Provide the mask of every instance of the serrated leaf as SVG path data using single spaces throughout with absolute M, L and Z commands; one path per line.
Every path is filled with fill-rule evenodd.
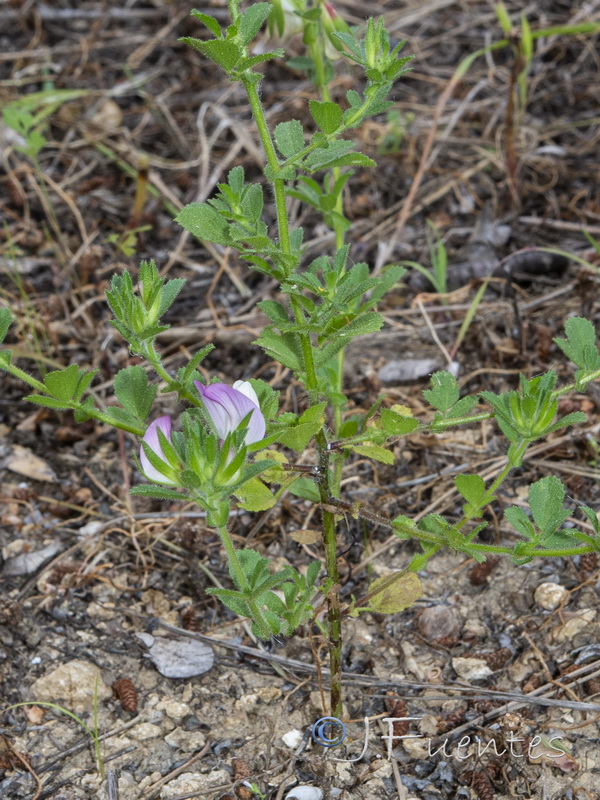
M 578 508 L 583 512 L 593 527 L 595 532 L 598 533 L 600 532 L 600 520 L 597 513 L 593 509 L 588 506 L 583 505 Z
M 270 490 L 260 479 L 255 477 L 244 483 L 236 492 L 239 501 L 238 506 L 248 511 L 264 511 L 274 506 L 277 501 Z
M 544 536 L 548 536 L 561 526 L 570 515 L 570 511 L 564 509 L 565 487 L 557 476 L 548 476 L 531 485 L 529 496 L 529 504 L 535 524 Z
M 133 365 L 118 372 L 114 380 L 114 389 L 116 397 L 127 412 L 140 421 L 145 421 L 152 407 L 158 387 L 154 385 L 148 385 L 148 376 L 144 368 L 140 365 Z
M 433 374 L 430 379 L 431 389 L 422 391 L 427 402 L 437 410 L 444 413 L 457 403 L 459 399 L 459 388 L 456 379 L 449 372 L 443 371 L 438 371 Z
M 332 134 L 340 127 L 342 120 L 342 110 L 336 103 L 329 101 L 322 102 L 315 100 L 311 100 L 309 104 L 310 112 L 313 119 L 319 128 L 327 134 Z
M 291 335 L 287 335 L 278 334 L 271 328 L 265 328 L 258 339 L 252 343 L 263 348 L 268 354 L 293 371 L 299 371 L 302 364 L 302 355 L 300 345 L 297 339 Z
M 276 144 L 279 151 L 286 159 L 290 158 L 302 150 L 305 145 L 305 141 L 304 132 L 301 123 L 297 120 L 293 119 L 279 124 L 275 127 L 274 134 Z
M 64 369 L 51 372 L 45 376 L 44 381 L 49 393 L 58 399 L 64 401 L 72 401 L 79 382 L 79 367 L 75 364 L 73 364 Z
M 504 518 L 523 536 L 528 540 L 534 540 L 536 536 L 535 530 L 530 520 L 525 512 L 519 506 L 512 506 L 504 510 Z
M 193 47 L 200 52 L 206 57 L 224 69 L 228 73 L 232 71 L 243 56 L 243 51 L 241 46 L 230 40 L 229 41 L 217 39 L 208 41 L 196 39 L 191 37 L 184 37 L 179 40 Z
M 239 36 L 244 45 L 250 44 L 271 12 L 272 8 L 271 4 L 266 2 L 260 2 L 252 4 L 239 20 Z
M 290 321 L 287 309 L 279 302 L 272 300 L 266 300 L 258 303 L 257 305 L 270 320 L 275 324 L 286 324 Z
M 391 614 L 400 612 L 413 605 L 423 594 L 423 588 L 419 578 L 414 572 L 410 571 L 403 574 L 398 572 L 398 577 L 388 575 L 379 578 L 369 585 L 368 594 L 375 592 L 368 600 L 370 608 L 378 613 Z
M 390 465 L 394 465 L 394 456 L 392 452 L 376 444 L 370 443 L 364 443 L 366 444 L 354 445 L 349 449 L 358 454 Z
M 224 245 L 232 245 L 228 222 L 212 207 L 205 203 L 193 203 L 184 207 L 178 214 L 175 219 L 183 228 L 193 234 L 196 238 Z
M 13 320 L 13 316 L 8 308 L 0 309 L 0 344 L 4 341 L 9 328 Z
M 596 331 L 591 321 L 585 318 L 574 317 L 568 319 L 565 325 L 567 339 L 556 338 L 553 340 L 561 349 L 570 360 L 583 370 L 595 370 L 600 369 L 600 353 L 596 345 Z
M 391 409 L 382 409 L 381 414 L 381 420 L 384 431 L 390 436 L 401 436 L 406 435 L 417 429 L 419 425 L 419 421 L 412 417 L 402 415 Z

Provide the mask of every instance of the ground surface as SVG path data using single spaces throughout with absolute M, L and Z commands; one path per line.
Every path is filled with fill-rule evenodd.
M 348 747 L 327 751 L 300 738 L 326 710 L 312 664 L 327 664 L 323 643 L 297 636 L 262 653 L 245 628 L 204 593 L 213 580 L 228 582 L 219 542 L 192 510 L 128 497 L 127 488 L 140 480 L 130 457 L 136 443 L 103 427 L 27 405 L 18 382 L 2 377 L 0 458 L 1 526 L 0 662 L 2 703 L 55 702 L 94 727 L 94 695 L 104 774 L 99 776 L 88 734 L 66 714 L 38 705 L 5 711 L 0 722 L 0 795 L 6 799 L 251 797 L 240 781 L 255 782 L 267 798 L 280 798 L 296 783 L 320 788 L 329 798 L 588 798 L 600 796 L 598 565 L 594 558 L 535 562 L 518 569 L 505 560 L 482 570 L 461 558 L 438 554 L 422 577 L 425 594 L 415 607 L 392 617 L 367 615 L 349 623 L 346 640 Z M 535 42 L 526 110 L 507 128 L 507 100 L 515 56 L 510 46 L 481 56 L 445 95 L 461 59 L 502 37 L 491 2 L 370 3 L 416 56 L 414 69 L 394 92 L 400 117 L 378 118 L 357 133 L 364 151 L 379 158 L 379 168 L 354 175 L 347 198 L 352 257 L 377 267 L 394 258 L 428 262 L 425 218 L 433 219 L 449 249 L 451 295 L 441 298 L 413 277 L 384 301 L 385 330 L 356 342 L 348 355 L 347 381 L 352 410 L 368 409 L 380 392 L 423 416 L 422 390 L 428 373 L 456 360 L 464 392 L 513 388 L 520 370 L 530 377 L 552 366 L 566 382 L 574 370 L 552 341 L 569 315 L 584 314 L 598 326 L 598 257 L 581 231 L 600 237 L 599 35 L 550 35 Z M 217 348 L 202 366 L 228 381 L 260 375 L 282 391 L 288 409 L 302 408 L 303 394 L 250 343 L 265 323 L 255 304 L 273 291 L 270 283 L 215 247 L 209 251 L 183 234 L 171 218 L 184 203 L 207 198 L 232 165 L 243 164 L 249 177 L 261 176 L 262 156 L 241 91 L 176 40 L 199 32 L 186 3 L 73 4 L 14 1 L 0 7 L 0 99 L 2 105 L 47 87 L 82 91 L 51 114 L 37 172 L 9 128 L 2 126 L 0 300 L 18 317 L 9 342 L 21 364 L 32 371 L 71 363 L 100 370 L 94 392 L 104 400 L 113 375 L 131 359 L 109 322 L 104 295 L 111 274 L 146 257 L 189 283 L 170 313 L 171 330 L 161 338 L 170 369 L 183 364 L 196 347 L 213 340 Z M 397 444 L 395 467 L 350 462 L 344 475 L 346 495 L 389 515 L 458 511 L 452 475 L 467 469 L 491 478 L 503 465 L 498 430 L 485 423 L 437 438 L 416 435 Z M 589 422 L 538 446 L 503 490 L 494 509 L 496 538 L 511 541 L 500 510 L 525 500 L 527 483 L 552 473 L 561 476 L 572 498 L 598 509 L 600 394 L 593 385 L 586 396 L 572 396 L 562 411 L 585 410 Z M 318 510 L 289 496 L 274 513 L 236 516 L 234 534 L 279 562 L 301 565 L 320 555 L 316 547 L 296 545 L 289 533 L 318 525 Z M 404 566 L 413 551 L 380 528 L 368 530 L 351 518 L 342 528 L 344 595 L 360 594 L 373 577 Z M 268 67 L 262 93 L 271 123 L 306 115 L 312 87 L 295 71 L 278 65 Z M 186 655 L 180 636 L 174 650 L 204 673 L 192 677 L 164 677 L 148 653 L 149 633 L 164 644 L 172 635 L 156 621 L 229 643 Z M 515 23 L 525 11 L 533 29 L 600 21 L 600 3 L 506 3 Z M 417 717 L 409 731 L 423 735 L 398 747 L 389 760 L 375 720 L 363 759 L 346 765 L 334 758 L 357 758 L 364 743 L 364 717 L 383 715 Z M 561 737 L 568 755 L 532 760 L 526 751 L 534 736 Z M 295 209 L 316 254 L 332 244 L 315 217 Z M 456 340 L 481 277 L 495 276 L 464 338 Z M 347 0 L 338 6 L 351 25 L 363 22 L 366 5 Z M 578 258 L 535 253 L 510 256 L 532 245 L 556 248 Z M 332 91 L 340 99 L 355 80 L 344 67 Z M 506 708 L 508 698 L 534 691 L 539 701 Z M 126 683 L 116 700 L 110 685 L 130 678 L 137 693 L 137 709 Z M 143 205 L 134 201 L 147 169 L 148 185 Z M 224 3 L 214 1 L 211 12 L 225 19 Z

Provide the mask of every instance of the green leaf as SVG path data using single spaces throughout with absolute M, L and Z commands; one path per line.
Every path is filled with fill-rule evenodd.
M 277 501 L 270 490 L 260 479 L 255 477 L 247 481 L 243 486 L 236 490 L 236 495 L 239 499 L 238 506 L 248 511 L 264 511 L 274 506 Z
M 130 495 L 151 497 L 159 499 L 170 499 L 183 500 L 188 499 L 186 495 L 169 488 L 152 485 L 140 485 L 133 487 L 130 491 Z
M 507 508 L 504 512 L 504 517 L 522 536 L 531 541 L 536 540 L 536 532 L 529 518 L 522 508 L 515 506 Z
M 544 536 L 548 536 L 561 526 L 570 515 L 570 511 L 564 508 L 565 487 L 557 476 L 548 476 L 531 485 L 529 496 L 529 503 L 535 524 Z
M 23 398 L 25 400 L 44 407 L 63 410 L 66 410 L 72 408 L 69 404 L 51 397 L 47 397 L 40 395 L 29 395 Z
M 222 38 L 222 32 L 218 21 L 214 18 L 195 9 L 190 12 L 193 16 L 197 18 L 211 31 L 216 38 Z
M 272 7 L 270 3 L 264 2 L 261 2 L 252 4 L 239 20 L 239 35 L 241 40 L 244 45 L 248 45 L 255 37 L 262 25 L 271 13 Z
M 301 124 L 298 120 L 293 119 L 279 124 L 275 127 L 274 134 L 276 144 L 279 151 L 286 159 L 292 157 L 303 149 L 305 145 L 305 140 L 304 131 Z
M 330 143 L 328 147 L 320 147 L 307 155 L 301 163 L 301 166 L 311 173 L 325 168 L 332 162 L 351 151 L 354 146 L 353 142 L 345 140 L 338 140 Z
M 205 203 L 193 203 L 184 207 L 179 213 L 175 219 L 183 228 L 193 234 L 196 238 L 224 245 L 231 245 L 232 241 L 229 231 L 229 226 L 226 220 L 212 207 Z
M 391 409 L 384 408 L 381 412 L 381 420 L 384 431 L 390 436 L 401 436 L 409 434 L 418 428 L 419 424 L 418 420 L 412 417 L 401 415 Z
M 567 320 L 565 327 L 567 339 L 556 338 L 553 340 L 561 349 L 570 360 L 583 370 L 595 370 L 600 369 L 600 353 L 596 345 L 596 332 L 592 323 L 586 318 L 573 317 Z
M 392 575 L 386 575 L 376 579 L 368 588 L 368 594 L 375 592 L 368 600 L 369 606 L 375 613 L 390 614 L 398 613 L 412 606 L 423 594 L 423 588 L 419 577 L 412 571 L 403 571 Z
M 118 372 L 114 380 L 114 390 L 118 400 L 126 411 L 141 422 L 145 421 L 152 407 L 158 386 L 148 384 L 148 376 L 144 368 L 140 364 L 126 368 Z
M 459 475 L 454 478 L 454 482 L 457 489 L 462 496 L 468 503 L 472 510 L 478 510 L 481 506 L 482 500 L 486 493 L 485 483 L 479 475 L 475 474 L 469 475 Z
M 353 152 L 334 158 L 328 159 L 325 163 L 321 163 L 309 169 L 311 173 L 327 168 L 347 166 L 370 167 L 376 166 L 376 162 L 364 154 Z
M 189 37 L 184 37 L 179 40 L 193 47 L 200 52 L 206 57 L 221 67 L 228 73 L 232 72 L 243 55 L 242 46 L 237 44 L 231 40 L 227 41 L 218 39 L 205 41 Z
M 281 58 L 285 55 L 285 51 L 282 47 L 278 49 L 257 55 L 242 59 L 237 66 L 238 71 L 248 70 L 257 65 L 277 58 Z
M 0 309 L 0 344 L 4 341 L 9 328 L 12 323 L 13 319 L 11 312 L 8 308 Z
M 76 364 L 73 364 L 62 370 L 54 371 L 47 374 L 44 379 L 45 386 L 47 387 L 49 394 L 62 401 L 72 401 L 76 391 L 80 380 L 79 369 Z
M 394 465 L 394 456 L 392 452 L 378 445 L 371 443 L 367 443 L 365 444 L 355 445 L 350 448 L 352 451 L 358 454 L 390 465 Z
M 287 488 L 290 493 L 297 497 L 311 501 L 315 503 L 320 503 L 320 496 L 319 491 L 315 483 L 311 478 L 305 477 L 301 477 L 292 482 Z
M 287 309 L 279 302 L 272 300 L 267 300 L 257 303 L 258 306 L 263 312 L 275 325 L 280 324 L 288 324 L 290 320 Z
M 263 331 L 258 339 L 252 343 L 264 349 L 266 353 L 293 371 L 300 371 L 302 364 L 302 353 L 300 344 L 298 340 L 295 336 L 291 335 L 278 334 L 271 328 L 267 326 Z
M 594 528 L 595 533 L 600 533 L 600 520 L 597 513 L 593 509 L 588 506 L 579 506 L 580 509 L 585 515 Z
M 306 410 L 299 419 L 296 425 L 285 430 L 277 436 L 277 441 L 285 446 L 298 452 L 302 452 L 321 427 L 323 425 L 326 403 L 322 403 Z
M 435 409 L 444 413 L 454 406 L 459 399 L 459 388 L 456 379 L 449 372 L 443 371 L 438 371 L 433 374 L 430 379 L 431 389 L 423 391 L 424 397 Z
M 310 100 L 309 106 L 311 115 L 318 127 L 327 134 L 332 134 L 338 129 L 342 122 L 342 109 L 336 103 L 328 101 L 322 102 L 315 100 Z

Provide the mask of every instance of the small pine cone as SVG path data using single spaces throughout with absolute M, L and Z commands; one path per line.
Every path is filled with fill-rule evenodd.
M 588 553 L 581 556 L 579 562 L 579 567 L 582 572 L 587 573 L 591 573 L 595 572 L 598 568 L 598 555 L 595 553 Z
M 180 610 L 180 617 L 182 621 L 182 627 L 186 630 L 193 632 L 199 632 L 200 628 L 195 609 L 191 606 L 187 606 Z
M 595 678 L 590 680 L 585 683 L 584 688 L 586 692 L 586 696 L 596 695 L 600 694 L 600 678 Z
M 466 713 L 466 708 L 458 708 L 448 714 L 443 716 L 438 722 L 438 731 L 441 733 L 445 733 L 452 730 L 460 725 L 464 720 Z
M 244 759 L 239 757 L 236 757 L 232 759 L 233 776 L 236 781 L 240 780 L 244 780 L 250 778 L 252 772 L 248 764 Z
M 470 787 L 480 800 L 494 800 L 494 793 L 492 785 L 486 773 L 482 771 L 468 770 L 461 774 L 461 781 Z
M 497 708 L 497 704 L 490 700 L 481 700 L 474 703 L 474 707 L 476 711 L 480 714 L 484 715 L 492 711 Z
M 135 713 L 138 709 L 138 700 L 137 691 L 132 681 L 127 678 L 122 678 L 115 681 L 112 686 L 114 696 L 119 699 L 123 710 Z
M 409 716 L 408 713 L 406 703 L 390 692 L 386 700 L 386 704 L 390 718 L 401 718 Z M 408 733 L 410 722 L 407 720 L 392 722 L 392 733 L 394 737 L 404 736 Z
M 482 586 L 486 584 L 490 575 L 500 561 L 499 557 L 489 557 L 486 561 L 476 564 L 471 570 L 469 574 L 469 579 L 472 585 L 477 586 Z
M 494 652 L 486 653 L 476 653 L 471 657 L 480 659 L 486 662 L 486 663 L 490 669 L 495 670 L 502 669 L 512 656 L 512 653 L 509 648 L 504 647 Z

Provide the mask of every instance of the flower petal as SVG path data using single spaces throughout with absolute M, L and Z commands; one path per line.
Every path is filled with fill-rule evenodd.
M 236 388 L 230 387 L 222 383 L 214 383 L 204 387 L 200 382 L 194 381 L 195 385 L 201 395 L 204 406 L 214 425 L 219 438 L 225 439 L 228 434 L 236 430 L 242 421 L 249 413 L 253 412 L 248 425 L 248 429 L 245 439 L 245 444 L 251 444 L 264 438 L 266 427 L 265 421 L 257 402 L 253 401 L 247 394 Z M 249 387 L 255 397 L 255 392 L 248 383 Z
M 160 430 L 170 443 L 171 437 L 172 422 L 170 416 L 163 416 L 158 418 L 150 424 L 143 437 L 143 440 L 157 456 L 167 464 L 158 436 L 158 430 Z M 142 446 L 140 449 L 140 463 L 146 477 L 153 482 L 171 485 L 175 485 L 174 481 L 168 478 L 151 464 Z

